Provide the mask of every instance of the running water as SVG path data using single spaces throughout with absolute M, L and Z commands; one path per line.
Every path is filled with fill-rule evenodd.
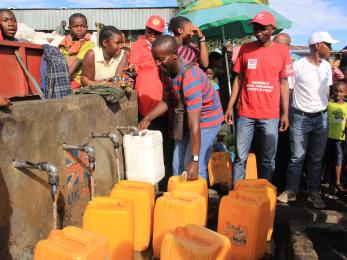
M 60 191 L 56 192 L 57 193 L 53 195 L 53 229 L 57 229 L 58 216 L 57 211 L 57 204 L 59 192 Z
M 90 190 L 91 196 L 90 200 L 93 200 L 94 198 L 94 191 L 95 187 L 94 184 L 95 180 L 94 175 L 94 171 L 92 170 L 90 170 Z
M 116 149 L 115 155 L 117 167 L 118 181 L 119 182 L 122 178 L 121 172 L 120 169 L 120 160 L 119 149 Z

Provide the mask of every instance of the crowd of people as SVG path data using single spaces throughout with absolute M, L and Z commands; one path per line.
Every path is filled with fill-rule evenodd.
M 332 44 L 338 43 L 328 32 L 315 32 L 308 40 L 310 54 L 293 63 L 288 47 L 291 41 L 289 35 L 282 33 L 272 37 L 276 28 L 276 20 L 270 12 L 260 12 L 251 21 L 256 41 L 244 44 L 239 50 L 239 54 L 229 53 L 230 67 L 233 71 L 231 96 L 227 91 L 222 79 L 218 81 L 221 75 L 226 75 L 224 56 L 220 50 L 209 54 L 204 33 L 188 19 L 181 16 L 174 17 L 168 23 L 168 29 L 172 36 L 163 34 L 166 20 L 159 16 L 150 16 L 146 22 L 144 35 L 139 37 L 129 50 L 124 47 L 125 39 L 124 34 L 113 26 L 104 26 L 98 33 L 97 42 L 92 41 L 86 16 L 79 13 L 71 15 L 68 21 L 69 34 L 65 34 L 65 20 L 57 30 L 64 36 L 57 46 L 66 61 L 72 92 L 86 86 L 114 86 L 114 76 L 125 74 L 135 76 L 135 89 L 138 97 L 139 117 L 138 129 L 142 130 L 147 128 L 161 131 L 164 138 L 164 152 L 172 155 L 172 175 L 178 175 L 186 170 L 189 181 L 200 177 L 208 179 L 207 165 L 217 134 L 223 122 L 235 126 L 235 140 L 236 155 L 233 165 L 233 183 L 245 177 L 245 168 L 253 137 L 257 136 L 258 144 L 256 153 L 259 166 L 259 177 L 272 181 L 276 165 L 275 160 L 279 137 L 284 132 L 289 132 L 290 157 L 288 167 L 285 191 L 278 196 L 278 200 L 282 202 L 295 201 L 299 189 L 302 172 L 306 171 L 308 200 L 317 208 L 325 208 L 320 192 L 322 176 L 338 191 L 346 191 L 341 182 L 342 178 L 347 107 L 345 100 L 347 93 L 347 68 L 340 65 L 331 66 L 327 60 L 332 50 Z M 15 15 L 9 10 L 0 10 L 1 39 L 15 41 L 17 26 Z M 8 106 L 11 102 L 5 98 L 1 98 L 0 105 Z M 329 174 L 332 165 L 336 174 Z M 223 52 L 231 52 L 226 47 Z

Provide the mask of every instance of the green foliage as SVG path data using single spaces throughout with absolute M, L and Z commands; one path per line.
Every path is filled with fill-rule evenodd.
M 176 1 L 177 3 L 178 8 L 179 6 L 180 11 L 182 11 L 184 9 L 190 4 L 196 1 L 192 0 L 178 0 Z
M 222 47 L 222 41 L 219 39 L 214 39 L 210 40 L 207 40 L 206 42 L 208 50 L 209 53 L 213 51 L 216 47 L 217 48 L 221 49 Z
M 208 51 L 209 53 L 213 51 L 216 48 L 222 49 L 223 44 L 222 39 L 222 37 L 218 39 L 207 39 L 207 45 Z M 230 45 L 232 43 L 238 46 L 243 44 L 248 43 L 254 40 L 253 37 L 254 36 L 247 36 L 241 39 L 226 39 L 226 45 Z
M 245 36 L 244 38 L 240 39 L 233 39 L 232 41 L 237 45 L 241 45 L 254 41 L 254 36 Z

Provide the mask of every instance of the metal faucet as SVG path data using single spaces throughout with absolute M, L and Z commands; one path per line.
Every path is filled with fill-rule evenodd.
M 48 182 L 51 186 L 51 193 L 53 201 L 53 228 L 56 229 L 57 227 L 57 206 L 58 194 L 59 188 L 58 190 L 59 182 L 59 176 L 57 167 L 53 164 L 52 163 L 44 162 L 34 163 L 29 161 L 19 160 L 14 159 L 12 163 L 12 166 L 16 168 L 22 169 L 26 169 L 30 168 L 39 170 L 47 172 L 48 176 Z
M 113 144 L 115 151 L 118 151 L 121 145 L 117 135 L 113 133 L 91 133 L 91 137 L 94 138 L 106 138 L 110 139 Z
M 117 167 L 118 181 L 122 180 L 121 179 L 120 164 L 120 160 L 119 149 L 121 145 L 117 135 L 113 133 L 93 133 L 91 134 L 92 138 L 106 138 L 110 139 L 113 144 L 114 149 L 115 151 L 116 163 Z
M 28 161 L 13 160 L 12 165 L 16 168 L 30 168 L 37 169 L 42 171 L 46 171 L 48 174 L 48 183 L 52 186 L 51 191 L 52 196 L 53 196 L 58 192 L 59 180 L 59 176 L 57 167 L 53 164 L 52 163 L 44 162 L 35 163 Z
M 119 130 L 128 131 L 132 133 L 132 134 L 137 136 L 138 134 L 139 136 L 139 131 L 137 127 L 135 126 L 116 126 L 116 129 Z
M 86 145 L 88 144 L 80 145 L 68 145 L 64 143 L 63 145 L 63 149 L 68 150 L 80 150 L 86 152 L 88 156 L 89 166 L 89 167 L 92 172 L 95 168 L 95 151 L 93 147 Z

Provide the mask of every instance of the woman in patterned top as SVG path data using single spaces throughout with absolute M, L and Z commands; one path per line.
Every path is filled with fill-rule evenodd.
M 208 67 L 208 53 L 205 36 L 202 33 L 198 27 L 193 25 L 191 21 L 187 18 L 182 16 L 178 16 L 171 19 L 168 26 L 168 30 L 173 33 L 179 46 L 178 55 L 186 62 L 191 64 L 198 63 L 200 67 L 204 68 Z M 193 41 L 193 36 L 196 34 L 199 40 L 199 45 L 201 46 L 196 45 Z

